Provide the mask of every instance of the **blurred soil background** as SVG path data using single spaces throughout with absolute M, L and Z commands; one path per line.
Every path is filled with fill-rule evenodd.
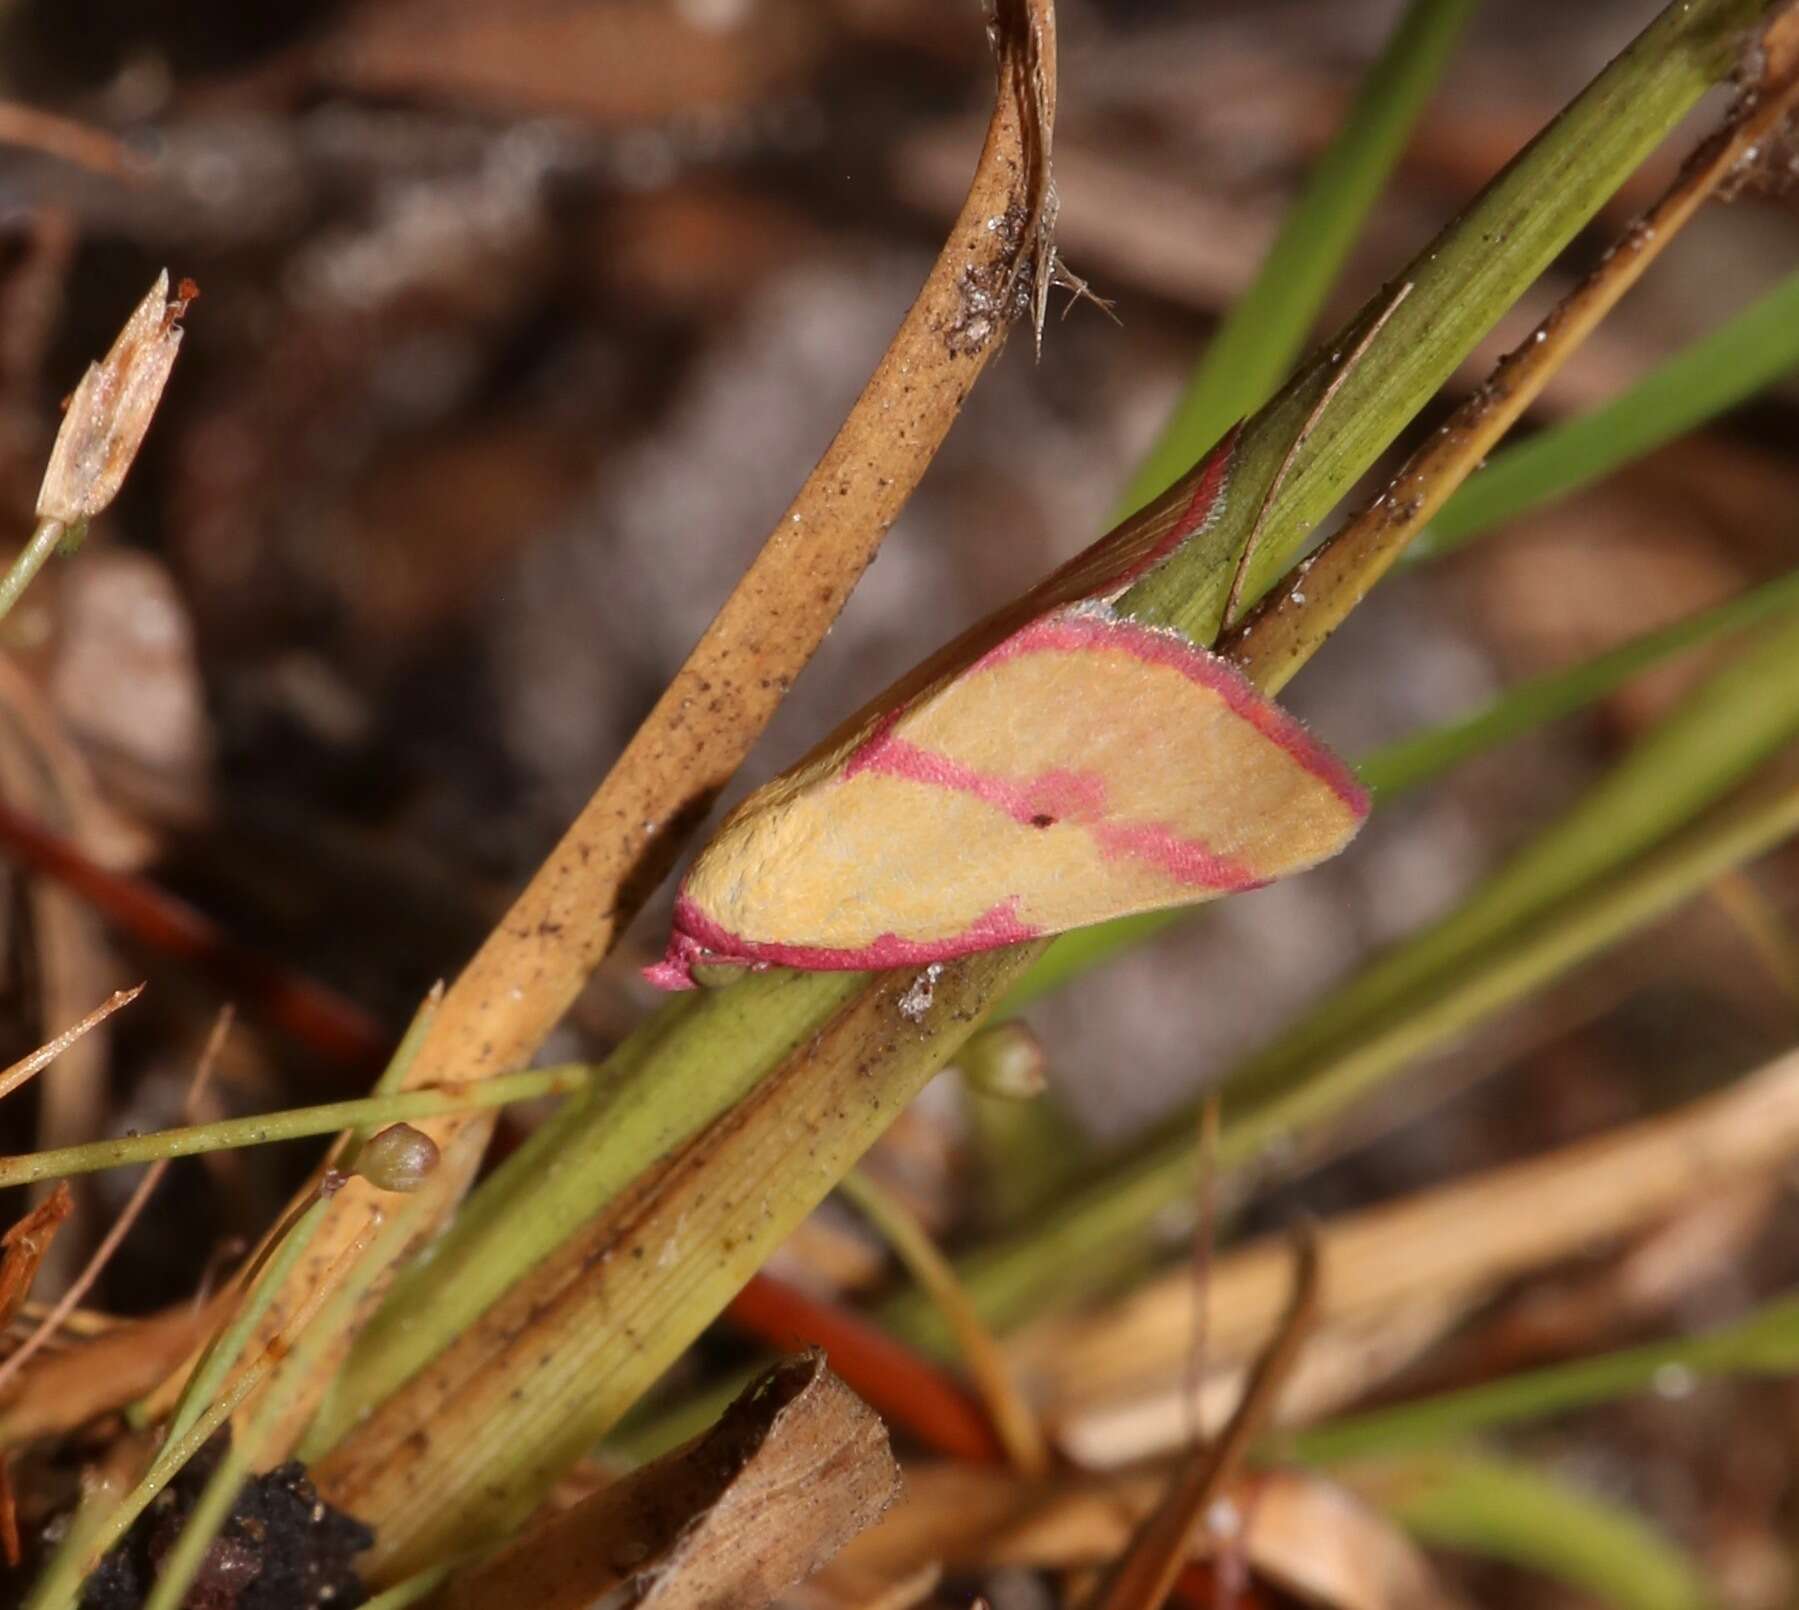
M 429 982 L 456 970 L 616 755 L 838 423 L 921 280 L 961 195 L 986 115 L 990 62 L 974 8 L 915 0 L 15 0 L 0 26 L 0 509 L 22 542 L 60 400 L 162 266 L 202 287 L 173 383 L 130 484 L 75 560 L 55 564 L 15 613 L 0 692 L 0 795 L 114 868 L 139 872 L 199 905 L 241 945 L 335 986 L 397 1032 Z M 1061 8 L 1061 248 L 1118 315 L 1083 306 L 1009 346 L 741 782 L 760 782 L 915 659 L 1097 535 L 1219 313 L 1243 287 L 1397 9 L 1389 0 L 1083 0 Z M 1293 691 L 1292 703 L 1350 756 L 1782 571 L 1799 535 L 1799 389 L 1789 384 L 1708 431 L 1454 559 L 1385 584 Z M 1483 759 L 1376 819 L 1354 851 L 1315 875 L 1241 899 L 1034 1010 L 1058 1092 L 1096 1135 L 1125 1136 L 1259 1041 L 1373 947 L 1433 916 L 1596 775 L 1703 667 L 1690 655 L 1572 723 Z M 1543 1149 L 1694 1096 L 1792 1043 L 1799 856 L 1790 850 L 1484 1032 L 1361 1120 L 1375 1140 L 1278 1196 L 1330 1213 Z M 24 1052 L 122 983 L 151 978 L 145 999 L 0 1114 L 0 1147 L 18 1151 L 176 1122 L 188 1070 L 223 992 L 214 978 L 124 939 L 77 897 L 16 870 L 0 851 L 0 1061 Z M 1791 1602 L 1799 1389 L 1670 1380 L 1664 1394 L 1532 1432 L 1529 1450 L 1648 1510 L 1745 1607 Z M 1351 311 L 1649 19 L 1647 0 L 1487 5 L 1457 57 L 1325 323 Z M 1412 1377 L 1438 1386 L 1729 1317 L 1799 1275 L 1791 1197 L 1765 1187 L 1701 1206 L 1653 1246 L 1653 1278 L 1615 1254 L 1534 1280 Z M 1754 196 L 1708 214 L 1554 384 L 1536 424 L 1603 399 L 1764 289 L 1795 260 L 1794 203 Z M 128 1314 L 176 1300 L 273 1215 L 305 1159 L 259 1150 L 177 1168 L 92 1301 Z M 247 1015 L 208 1098 L 217 1116 L 357 1091 L 364 1079 Z M 615 1043 L 648 999 L 635 970 L 659 948 L 666 895 L 609 963 L 551 1053 L 590 1056 Z M 929 1100 L 889 1149 L 925 1206 L 954 1192 L 958 1153 Z M 1612 210 L 1461 378 L 1471 384 L 1651 191 L 1646 178 Z M 66 1279 L 133 1183 L 110 1173 L 79 1182 L 80 1213 L 53 1250 Z M 1490 1567 L 1463 1579 L 1479 1602 L 1557 1604 L 1554 1593 Z M 1745 905 L 1775 938 L 1749 941 Z

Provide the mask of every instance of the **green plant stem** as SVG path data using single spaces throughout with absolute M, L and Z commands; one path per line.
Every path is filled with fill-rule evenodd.
M 1234 422 L 1262 404 L 1288 372 L 1313 325 L 1474 8 L 1474 0 L 1412 0 L 1362 83 L 1348 116 L 1310 176 L 1250 286 L 1221 322 L 1161 435 L 1138 470 L 1116 512 L 1119 519 L 1134 512 L 1176 482 Z
M 864 1170 L 852 1169 L 841 1181 L 837 1191 L 868 1219 L 917 1284 L 930 1297 L 955 1340 L 966 1371 L 978 1389 L 1012 1468 L 1024 1475 L 1041 1476 L 1051 1468 L 1050 1452 L 1030 1403 L 1018 1385 L 1005 1354 L 960 1287 L 953 1266 L 905 1204 Z
M 520 1273 L 544 1258 L 607 1202 L 613 1200 L 650 1161 L 674 1151 L 751 1090 L 856 992 L 861 975 L 771 973 L 752 976 L 726 989 L 697 991 L 668 1003 L 646 1020 L 600 1065 L 590 1095 L 572 1102 L 484 1183 L 424 1260 L 407 1269 L 348 1359 L 308 1446 L 320 1452 L 365 1409 L 385 1397 L 452 1337 L 466 1331 Z
M 1787 792 L 1705 824 L 1632 867 L 1553 906 L 1436 980 L 1408 1004 L 1343 1042 L 1279 1065 L 1278 1079 L 1260 1057 L 1226 1079 L 1218 1167 L 1241 1169 L 1272 1145 L 1329 1122 L 1426 1052 L 1444 1044 L 1643 925 L 1668 914 L 1724 871 L 1764 853 L 1799 828 L 1799 792 Z M 1184 1111 L 1160 1126 L 1095 1184 L 1043 1215 L 1030 1234 L 978 1250 L 961 1264 L 962 1281 L 988 1323 L 1000 1329 L 1082 1294 L 1151 1229 L 1157 1217 L 1191 1193 L 1193 1161 L 1193 1120 Z M 906 1292 L 882 1309 L 884 1322 L 912 1343 L 942 1351 L 948 1343 L 933 1309 L 916 1292 Z
M 1462 486 L 1408 553 L 1409 562 L 1449 553 L 1493 528 L 1584 487 L 1729 410 L 1799 366 L 1799 273 L 1794 273 L 1742 313 L 1672 356 L 1608 404 L 1508 447 Z
M 164 1559 L 144 1610 L 179 1610 L 211 1544 L 224 1525 L 248 1474 L 267 1458 L 269 1437 L 291 1410 L 299 1392 L 309 1390 L 322 1356 L 354 1321 L 376 1283 L 385 1278 L 391 1257 L 359 1257 L 317 1314 L 306 1324 L 211 1473 L 175 1544 Z M 412 1233 L 403 1219 L 378 1227 L 372 1240 L 404 1241 Z M 271 1292 L 280 1288 L 273 1282 L 266 1282 Z
M 60 1553 L 34 1589 L 27 1610 L 62 1610 L 76 1603 L 85 1574 L 122 1538 L 131 1525 L 268 1375 L 273 1363 L 268 1357 L 255 1361 L 228 1390 L 223 1383 L 282 1282 L 298 1262 L 323 1217 L 324 1202 L 319 1201 L 297 1220 L 274 1250 L 264 1274 L 226 1330 L 204 1355 L 180 1398 L 158 1454 L 141 1481 L 110 1510 L 94 1517 L 84 1532 L 84 1547 Z
M 1649 1391 L 1671 1370 L 1685 1376 L 1784 1375 L 1799 1371 L 1799 1297 L 1788 1296 L 1771 1303 L 1742 1320 L 1698 1336 L 1662 1341 L 1517 1374 L 1479 1386 L 1344 1418 L 1279 1439 L 1281 1454 L 1319 1465 L 1443 1446 L 1482 1433 Z
M 92 1529 L 85 1549 L 61 1557 L 33 1589 L 25 1610 L 73 1610 L 86 1575 L 123 1536 L 133 1523 L 267 1375 L 269 1366 L 265 1359 L 246 1371 L 228 1393 L 211 1403 L 182 1437 L 167 1444 L 141 1481 Z
M 350 1128 L 374 1126 L 585 1090 L 594 1071 L 586 1065 L 571 1064 L 502 1076 L 456 1089 L 419 1088 L 383 1095 L 117 1138 L 0 1159 L 0 1188 L 105 1169 L 333 1133 Z
M 1711 1599 L 1690 1558 L 1660 1537 L 1636 1511 L 1586 1492 L 1524 1464 L 1480 1456 L 1438 1455 L 1399 1461 L 1356 1474 L 1355 1483 L 1425 1543 L 1502 1560 L 1552 1577 L 1621 1610 L 1703 1610 Z
M 1429 782 L 1457 765 L 1602 699 L 1636 676 L 1689 649 L 1769 621 L 1799 604 L 1799 569 L 1726 602 L 1640 636 L 1577 665 L 1520 683 L 1476 714 L 1382 748 L 1358 768 L 1363 781 L 1381 800 Z
M 1254 601 L 1291 565 L 1316 525 L 1453 372 L 1474 344 L 1556 256 L 1685 110 L 1738 63 L 1746 28 L 1768 9 L 1763 0 L 1698 0 L 1670 5 L 1437 237 L 1242 429 L 1232 461 L 1232 495 L 1213 523 L 1122 597 L 1120 611 L 1210 643 L 1216 633 L 1240 555 L 1259 531 L 1244 573 L 1243 600 Z M 1379 323 L 1379 331 L 1343 373 L 1344 361 Z M 1411 290 L 1395 307 L 1395 289 L 1403 283 Z M 1178 505 L 1185 482 L 1167 500 Z
M 64 522 L 49 517 L 39 520 L 30 539 L 0 581 L 0 620 L 7 616 L 47 560 L 69 533 Z
M 246 1294 L 230 1322 L 205 1349 L 181 1393 L 164 1434 L 165 1446 L 179 1444 L 219 1392 L 249 1343 L 272 1302 L 305 1253 L 327 1210 L 323 1198 L 314 1201 L 297 1217 L 269 1251 L 265 1268 Z

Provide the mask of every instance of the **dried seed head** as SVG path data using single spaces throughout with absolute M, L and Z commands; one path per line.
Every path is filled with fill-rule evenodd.
M 439 1148 L 429 1136 L 414 1126 L 402 1122 L 391 1125 L 370 1138 L 356 1158 L 355 1172 L 381 1190 L 404 1193 L 418 1189 L 434 1171 L 439 1161 Z
M 131 315 L 103 361 L 91 365 L 68 402 L 38 499 L 36 515 L 76 527 L 111 504 L 138 452 L 169 375 L 183 334 L 178 322 L 199 290 L 184 278 L 172 300 L 165 270 Z

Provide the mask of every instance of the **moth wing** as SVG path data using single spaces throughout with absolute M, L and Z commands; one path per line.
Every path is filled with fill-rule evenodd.
M 924 964 L 1142 911 L 1196 902 L 1308 867 L 1340 850 L 1366 815 L 1367 798 L 1343 764 L 1226 662 L 1179 637 L 1118 618 L 1086 602 L 1038 618 L 838 752 L 754 795 L 724 826 L 691 871 L 678 905 L 676 945 L 732 959 L 826 969 Z

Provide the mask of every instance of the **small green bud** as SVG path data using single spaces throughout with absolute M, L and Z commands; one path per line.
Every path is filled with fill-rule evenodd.
M 379 1189 L 401 1193 L 416 1191 L 435 1170 L 439 1160 L 439 1147 L 426 1133 L 402 1121 L 387 1127 L 369 1139 L 357 1156 L 354 1171 Z
M 1046 1054 L 1038 1036 L 1023 1022 L 1011 1021 L 990 1027 L 976 1034 L 956 1058 L 970 1089 L 982 1094 L 1016 1100 L 1033 1099 L 1047 1089 Z

